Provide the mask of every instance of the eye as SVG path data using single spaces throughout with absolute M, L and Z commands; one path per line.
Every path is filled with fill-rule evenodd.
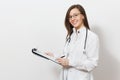
M 75 14 L 74 14 L 70 16 L 69 15 L 69 19 L 75 18 L 81 13 L 77 13 Z
M 73 16 L 77 17 L 79 15 L 77 14 L 73 15 Z
M 69 16 L 69 18 L 72 18 L 72 16 Z

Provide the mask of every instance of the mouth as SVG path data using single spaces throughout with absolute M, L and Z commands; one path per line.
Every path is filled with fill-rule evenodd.
M 73 20 L 72 25 L 76 25 L 78 22 L 79 21 L 74 21 Z

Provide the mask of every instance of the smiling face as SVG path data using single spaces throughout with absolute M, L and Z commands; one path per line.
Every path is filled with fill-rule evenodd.
M 74 8 L 70 11 L 69 16 L 69 21 L 72 26 L 77 29 L 78 29 L 82 26 L 84 25 L 83 22 L 84 17 L 81 13 L 77 8 Z

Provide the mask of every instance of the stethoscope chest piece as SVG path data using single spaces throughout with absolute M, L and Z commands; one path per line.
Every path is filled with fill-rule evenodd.
M 84 54 L 86 54 L 86 50 L 84 48 L 83 53 Z

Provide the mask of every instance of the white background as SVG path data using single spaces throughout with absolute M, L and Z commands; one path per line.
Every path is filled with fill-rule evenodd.
M 100 54 L 99 67 L 94 70 L 94 74 L 95 80 L 120 80 L 120 75 L 119 77 L 120 71 L 120 18 L 120 8 L 119 10 L 120 4 L 119 6 L 120 1 L 118 0 L 0 0 L 0 80 L 58 80 L 59 73 L 61 68 L 62 67 L 58 65 L 47 60 L 41 58 L 32 54 L 31 49 L 35 47 L 43 51 L 49 51 L 58 54 L 62 53 L 62 51 L 65 41 L 66 31 L 64 25 L 64 19 L 67 9 L 73 4 L 79 3 L 80 4 L 85 8 L 88 18 L 91 29 L 93 31 L 99 36 L 100 40 Z

